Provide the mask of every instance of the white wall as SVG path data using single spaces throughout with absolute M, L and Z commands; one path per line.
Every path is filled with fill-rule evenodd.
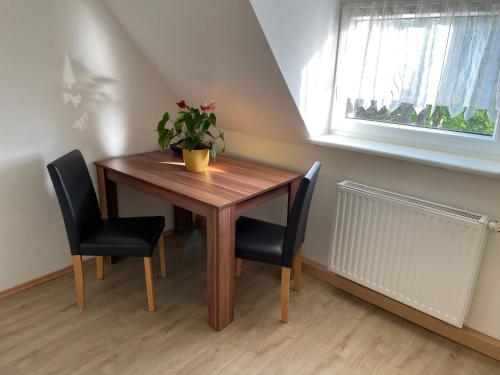
M 174 99 L 156 72 L 102 2 L 89 0 L 56 1 L 0 0 L 0 265 L 0 291 L 69 265 L 71 261 L 61 214 L 45 167 L 48 162 L 75 148 L 81 149 L 94 176 L 95 172 L 92 161 L 115 155 L 146 151 L 156 148 L 155 125 L 165 109 L 173 109 Z M 171 226 L 171 209 L 167 205 L 128 190 L 120 189 L 119 196 L 122 215 L 158 214 L 166 215 Z M 68 55 L 76 81 L 70 89 L 62 85 L 65 55 Z M 83 97 L 76 109 L 72 103 L 63 104 L 63 91 Z M 71 82 L 68 67 L 64 80 Z M 77 122 L 86 114 L 88 121 Z
M 320 160 L 323 164 L 321 175 L 311 211 L 305 255 L 323 264 L 327 264 L 334 206 L 335 184 L 346 179 L 401 192 L 486 214 L 500 219 L 500 181 L 411 163 L 356 153 L 313 146 L 304 144 L 275 142 L 246 136 L 242 134 L 228 133 L 228 149 L 236 154 L 264 161 L 271 160 L 275 163 L 305 171 L 314 160 Z M 252 5 L 297 106 L 311 135 L 319 134 L 328 127 L 332 89 L 332 71 L 328 72 L 328 66 L 332 67 L 335 57 L 331 57 L 339 27 L 340 0 L 319 0 L 312 6 L 304 0 L 251 0 Z M 471 327 L 500 339 L 500 294 L 492 292 L 500 289 L 500 234 L 490 236 L 479 274 L 479 278 L 473 299 L 467 323 Z M 253 216 L 267 216 L 270 220 L 281 221 L 285 201 L 273 205 L 281 205 L 281 209 L 272 205 L 252 212 Z
M 281 142 L 231 131 L 226 131 L 227 152 L 241 157 L 305 172 L 315 160 L 321 161 L 322 166 L 310 213 L 305 244 L 305 257 L 327 266 L 335 200 L 335 185 L 346 179 L 407 194 L 500 218 L 500 180 L 442 169 L 409 162 L 300 143 Z M 500 234 L 489 234 L 470 311 L 466 324 L 470 327 L 500 339 L 500 271 Z M 286 199 L 279 199 L 269 204 L 253 210 L 249 215 L 284 224 L 286 208 Z
M 335 64 L 339 28 L 340 0 L 316 0 L 312 3 L 302 0 L 250 0 L 250 1 L 296 105 L 304 121 L 310 136 L 322 135 L 330 129 L 330 110 L 332 103 L 334 87 L 334 72 L 332 68 Z
M 217 110 L 218 122 L 228 128 L 250 133 L 294 140 L 304 137 L 307 133 L 302 125 L 292 126 L 300 116 L 284 81 L 249 1 L 245 0 L 150 0 L 141 2 L 136 0 L 105 0 L 117 18 L 156 67 L 167 84 L 180 98 L 186 98 L 193 106 L 214 99 L 221 110 Z

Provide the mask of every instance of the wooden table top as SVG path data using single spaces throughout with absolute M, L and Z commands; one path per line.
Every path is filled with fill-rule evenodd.
M 121 173 L 199 201 L 218 208 L 236 204 L 252 197 L 273 189 L 287 184 L 302 177 L 301 174 L 221 155 L 217 156 L 216 161 L 211 161 L 206 172 L 194 173 L 186 170 L 182 159 L 169 152 L 154 151 L 140 154 L 113 158 L 95 162 L 95 165 Z

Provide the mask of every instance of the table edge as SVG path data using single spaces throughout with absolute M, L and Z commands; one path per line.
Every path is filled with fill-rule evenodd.
M 175 191 L 176 194 L 179 194 L 187 198 L 210 207 L 220 210 L 231 206 L 235 206 L 243 202 L 254 198 L 260 195 L 293 183 L 294 182 L 302 179 L 304 175 L 297 172 L 290 172 L 298 175 L 297 176 L 277 185 L 246 197 L 230 203 L 222 205 L 215 205 L 192 197 L 182 193 L 182 192 Z M 96 167 L 102 168 L 106 170 L 110 170 L 116 173 L 135 179 L 139 180 L 150 185 L 170 191 L 172 190 L 145 180 L 139 178 L 135 176 L 130 175 L 123 172 L 107 166 L 100 164 L 103 162 L 114 159 L 119 157 L 115 157 L 107 159 L 93 162 Z

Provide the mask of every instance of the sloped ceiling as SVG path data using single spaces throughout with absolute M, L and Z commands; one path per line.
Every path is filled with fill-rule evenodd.
M 168 86 L 179 99 L 185 99 L 194 105 L 213 100 L 217 103 L 218 123 L 220 127 L 283 140 L 298 140 L 308 135 L 297 107 L 289 91 L 249 1 L 219 0 L 204 1 L 190 0 L 151 0 L 140 2 L 136 0 L 106 0 L 107 5 L 132 38 L 154 65 Z

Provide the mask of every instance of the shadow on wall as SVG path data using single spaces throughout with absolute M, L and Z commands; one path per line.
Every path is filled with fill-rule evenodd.
M 53 192 L 42 154 L 34 154 L 18 158 L 3 160 L 0 165 L 0 197 L 0 212 L 4 213 L 0 218 L 0 248 L 4 251 L 0 251 L 0 290 L 5 290 L 27 280 L 47 273 L 46 269 L 58 269 L 67 265 L 69 254 L 66 250 L 67 246 L 64 228 L 56 198 Z M 17 257 L 31 260 L 20 267 L 11 267 L 11 261 Z M 53 264 L 55 259 L 60 260 L 61 264 Z
M 75 112 L 75 117 L 71 127 L 82 132 L 93 126 L 96 132 L 96 136 L 107 156 L 113 156 L 123 153 L 127 139 L 126 122 L 121 95 L 122 89 L 118 80 L 113 78 L 97 74 L 80 61 L 70 58 L 66 51 L 63 62 L 62 77 L 62 86 L 61 95 L 63 104 Z
M 82 131 L 87 129 L 90 119 L 89 115 L 96 114 L 99 108 L 102 103 L 117 103 L 118 100 L 114 94 L 115 88 L 114 86 L 118 85 L 118 81 L 112 78 L 97 75 L 89 69 L 82 63 L 75 60 L 71 60 L 67 51 L 64 58 L 62 77 L 62 100 L 64 105 L 71 107 L 76 111 L 80 106 L 80 111 L 77 111 L 76 118 L 72 125 L 72 128 Z

